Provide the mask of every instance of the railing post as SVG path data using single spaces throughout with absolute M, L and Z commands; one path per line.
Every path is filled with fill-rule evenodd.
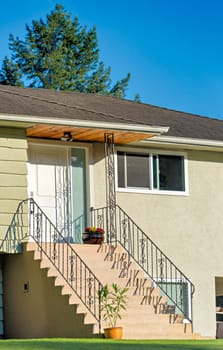
M 94 218 L 94 207 L 90 207 L 90 226 L 95 226 L 95 222 L 93 221 L 95 221 Z
M 104 137 L 105 143 L 105 159 L 106 181 L 106 199 L 108 211 L 107 210 L 108 230 L 107 234 L 108 236 L 108 243 L 113 243 L 117 244 L 117 240 L 116 219 L 116 199 L 115 182 L 114 149 L 114 134 L 112 133 L 105 133 Z

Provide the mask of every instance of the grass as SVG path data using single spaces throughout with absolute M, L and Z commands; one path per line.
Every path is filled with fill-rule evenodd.
M 39 350 L 175 350 L 179 349 L 186 350 L 214 350 L 223 349 L 223 340 L 190 340 L 186 341 L 162 340 L 119 340 L 121 341 L 104 339 L 28 339 L 24 340 L 0 340 L 0 350 Z

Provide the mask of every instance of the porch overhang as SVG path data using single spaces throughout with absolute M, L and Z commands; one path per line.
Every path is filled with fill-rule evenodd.
M 104 142 L 104 133 L 112 133 L 114 136 L 114 144 L 125 144 L 138 141 L 143 140 L 166 133 L 169 128 L 164 126 L 158 126 L 142 124 L 117 123 L 101 122 L 96 121 L 58 118 L 49 118 L 37 116 L 11 115 L 0 115 L 0 125 L 14 126 L 25 128 L 26 130 L 27 137 L 33 138 L 59 140 L 63 139 L 64 133 L 70 132 L 72 141 L 89 142 Z
M 125 144 L 142 140 L 150 138 L 157 135 L 157 132 L 150 130 L 141 131 L 137 130 L 128 130 L 109 128 L 95 127 L 73 126 L 45 125 L 42 124 L 27 128 L 27 136 L 32 138 L 36 138 L 60 140 L 63 139 L 64 133 L 71 133 L 71 141 L 92 142 L 104 142 L 104 137 L 105 133 L 112 133 L 114 136 L 114 144 Z

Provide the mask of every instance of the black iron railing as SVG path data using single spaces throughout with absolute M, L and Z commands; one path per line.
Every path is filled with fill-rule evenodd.
M 104 228 L 107 234 L 106 237 L 106 243 L 115 244 L 119 243 L 128 253 L 130 258 L 136 261 L 146 274 L 153 280 L 154 284 L 160 288 L 161 293 L 167 296 L 168 300 L 168 304 L 173 306 L 175 314 L 181 314 L 192 323 L 192 296 L 194 292 L 194 286 L 190 280 L 158 247 L 129 216 L 126 212 L 121 209 L 118 205 L 112 207 L 112 212 L 116 214 L 111 217 L 109 216 L 110 208 L 106 207 L 91 210 L 92 224 L 95 226 L 99 226 Z
M 13 217 L 10 225 L 7 231 L 5 238 L 2 242 L 0 248 L 0 252 L 9 252 L 13 253 L 21 251 L 21 243 L 27 239 L 32 240 L 38 245 L 38 249 L 40 253 L 40 257 L 45 256 L 49 259 L 60 275 L 65 279 L 68 286 L 74 291 L 97 321 L 99 326 L 99 334 L 101 330 L 101 317 L 98 296 L 98 292 L 103 286 L 93 273 L 81 258 L 75 251 L 72 246 L 61 234 L 33 199 L 28 199 L 19 203 L 17 210 Z
M 69 241 L 69 237 L 66 239 L 56 228 L 32 198 L 19 203 L 17 210 L 13 217 L 5 237 L 0 246 L 0 251 L 13 253 L 21 251 L 21 242 L 27 239 L 31 239 L 36 242 L 39 248 L 40 254 L 47 256 L 59 273 L 66 281 L 71 288 L 78 296 L 98 322 L 100 331 L 101 321 L 100 309 L 98 303 L 98 290 L 102 288 L 102 284 L 100 282 L 89 268 L 75 251 Z M 173 305 L 176 314 L 180 313 L 192 323 L 192 296 L 194 292 L 194 286 L 190 280 L 180 270 L 158 247 L 129 216 L 126 212 L 121 209 L 117 204 L 111 208 L 107 207 L 96 209 L 91 208 L 91 225 L 104 228 L 106 232 L 106 242 L 114 245 L 118 243 L 128 252 L 129 258 L 135 260 L 145 273 L 153 280 L 154 284 L 158 286 L 163 294 L 167 296 L 169 304 Z

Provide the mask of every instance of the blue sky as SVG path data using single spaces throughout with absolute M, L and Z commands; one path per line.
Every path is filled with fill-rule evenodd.
M 90 27 L 96 24 L 100 53 L 100 58 L 104 61 L 106 66 L 111 66 L 112 71 L 111 75 L 114 82 L 122 78 L 130 71 L 131 79 L 126 98 L 133 99 L 136 93 L 140 94 L 142 102 L 169 108 L 216 118 L 223 118 L 223 0 L 115 0 L 111 1 L 99 0 L 10 0 L 1 2 L 0 19 L 0 63 L 3 57 L 10 54 L 8 48 L 8 37 L 10 33 L 23 39 L 25 34 L 25 24 L 30 24 L 33 19 L 45 18 L 46 14 L 53 10 L 57 2 L 63 4 L 66 10 L 78 17 L 81 24 Z

